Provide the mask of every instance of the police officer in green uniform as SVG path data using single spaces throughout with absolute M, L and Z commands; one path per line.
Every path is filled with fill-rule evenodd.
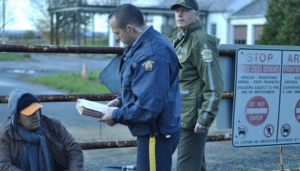
M 180 92 L 182 97 L 181 108 L 181 136 L 178 148 L 177 171 L 202 171 L 206 170 L 204 151 L 208 130 L 217 115 L 224 85 L 222 76 L 218 51 L 215 38 L 209 35 L 202 30 L 202 25 L 199 19 L 199 8 L 198 3 L 194 0 L 178 0 L 175 4 L 171 6 L 171 10 L 175 10 L 175 18 L 177 26 L 168 33 L 168 37 L 177 52 L 178 59 L 182 67 L 179 73 Z

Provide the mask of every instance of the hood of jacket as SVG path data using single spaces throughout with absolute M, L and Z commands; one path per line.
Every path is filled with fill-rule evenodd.
M 22 96 L 27 95 L 25 94 L 30 95 L 37 99 L 38 102 L 40 102 L 38 98 L 34 95 L 26 91 L 19 89 L 15 89 L 9 94 L 8 103 L 8 110 L 9 114 L 11 117 L 12 124 L 15 129 L 17 128 L 17 122 L 18 114 L 17 109 L 18 103 Z M 41 113 L 41 109 L 38 110 L 40 110 L 40 114 L 42 115 Z

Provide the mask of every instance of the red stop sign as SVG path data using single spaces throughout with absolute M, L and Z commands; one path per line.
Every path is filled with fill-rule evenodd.
M 300 100 L 299 100 L 296 105 L 295 110 L 295 116 L 298 122 L 300 123 Z
M 266 119 L 269 113 L 269 107 L 267 102 L 266 99 L 261 96 L 255 96 L 250 99 L 246 105 L 245 112 L 247 121 L 252 125 L 255 126 L 261 125 Z

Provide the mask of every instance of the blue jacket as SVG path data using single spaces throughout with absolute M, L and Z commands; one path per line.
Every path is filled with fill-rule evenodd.
M 128 126 L 133 136 L 143 136 L 151 133 L 151 122 L 155 121 L 157 129 L 163 134 L 171 134 L 180 129 L 181 98 L 180 94 L 178 73 L 179 71 L 179 64 L 176 53 L 168 39 L 156 31 L 155 31 L 151 25 L 137 40 L 132 47 L 126 47 L 121 59 L 120 70 L 121 90 L 119 95 L 117 98 L 122 102 L 123 106 L 113 111 L 113 119 L 115 122 L 128 124 Z

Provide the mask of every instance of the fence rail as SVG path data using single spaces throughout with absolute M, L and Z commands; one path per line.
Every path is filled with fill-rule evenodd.
M 22 45 L 7 44 L 3 45 L 0 45 L 0 52 L 12 52 L 16 53 L 17 52 L 38 53 L 83 53 L 102 54 L 122 54 L 124 50 L 124 48 L 120 47 L 110 47 L 90 46 L 69 46 L 49 45 Z M 234 49 L 219 49 L 219 55 L 222 56 L 226 56 L 235 57 L 236 50 Z
M 124 50 L 124 48 L 120 47 L 110 47 L 90 46 L 69 46 L 49 45 L 10 45 L 6 44 L 4 45 L 0 45 L 0 52 L 14 52 L 14 53 L 18 52 L 37 53 L 78 53 L 107 54 L 122 54 Z
M 67 102 L 76 101 L 81 98 L 93 101 L 108 101 L 112 100 L 116 98 L 118 94 L 112 93 L 110 94 L 64 94 L 46 95 L 36 95 L 40 102 Z M 223 92 L 222 97 L 223 98 L 233 98 L 233 94 L 234 95 L 232 91 L 228 91 L 230 92 Z M 0 96 L 0 103 L 7 103 L 8 101 L 9 96 L 7 95 L 2 95 L 4 96 Z
M 94 142 L 90 142 L 80 143 L 81 146 L 83 150 L 100 149 L 111 148 L 115 148 L 132 147 L 136 147 L 137 145 L 137 141 L 135 140 L 130 140 L 128 141 L 108 141 Z M 206 141 L 207 142 L 223 141 L 227 141 L 231 140 L 231 134 L 226 134 L 228 135 L 208 135 Z

